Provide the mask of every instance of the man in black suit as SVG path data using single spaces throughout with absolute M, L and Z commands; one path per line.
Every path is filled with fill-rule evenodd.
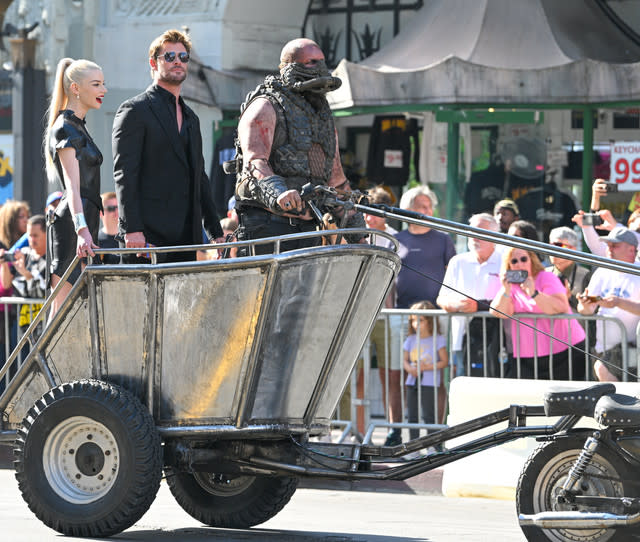
M 114 177 L 119 207 L 119 235 L 127 248 L 144 248 L 148 246 L 162 246 L 202 244 L 202 227 L 210 241 L 222 241 L 222 231 L 213 201 L 208 177 L 205 173 L 199 119 L 180 97 L 181 87 L 187 75 L 191 42 L 185 34 L 176 30 L 168 30 L 150 44 L 149 61 L 153 83 L 146 91 L 121 104 L 115 116 L 112 137 L 114 161 Z M 195 259 L 195 253 L 181 253 L 159 255 L 159 261 L 177 261 Z M 131 263 L 139 260 L 123 256 L 123 262 Z

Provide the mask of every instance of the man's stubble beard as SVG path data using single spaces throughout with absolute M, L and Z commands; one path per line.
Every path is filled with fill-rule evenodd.
M 159 75 L 159 81 L 160 81 L 168 85 L 175 86 L 181 86 L 184 81 L 185 81 L 187 76 L 187 72 L 186 71 L 179 77 L 172 74 L 168 76 Z

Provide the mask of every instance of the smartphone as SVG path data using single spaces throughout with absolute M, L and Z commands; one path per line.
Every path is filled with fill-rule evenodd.
M 594 213 L 584 213 L 582 216 L 582 221 L 583 225 L 598 226 L 602 224 L 603 222 L 602 218 L 598 214 Z
M 524 282 L 528 278 L 528 274 L 527 270 L 506 270 L 506 278 L 507 282 L 519 284 Z
M 605 188 L 607 193 L 617 193 L 618 191 L 618 184 L 614 182 L 606 182 L 605 184 Z
M 1 260 L 7 262 L 11 262 L 15 261 L 15 257 L 14 253 L 9 252 L 5 252 L 3 258 L 2 256 Z
M 602 297 L 600 296 L 586 296 L 586 298 L 588 301 L 592 303 L 597 302 L 602 300 Z

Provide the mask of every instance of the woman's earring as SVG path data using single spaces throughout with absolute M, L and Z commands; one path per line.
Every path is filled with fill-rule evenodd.
M 75 98 L 79 100 L 80 98 L 79 94 L 74 95 L 77 97 Z

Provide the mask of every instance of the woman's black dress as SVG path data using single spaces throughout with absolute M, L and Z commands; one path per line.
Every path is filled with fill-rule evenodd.
M 61 165 L 57 151 L 64 148 L 74 148 L 79 165 L 80 190 L 84 215 L 93 240 L 97 243 L 99 227 L 99 214 L 102 207 L 100 196 L 100 166 L 103 160 L 102 154 L 93 141 L 86 129 L 84 120 L 79 119 L 71 110 L 62 110 L 50 131 L 48 143 L 48 150 L 55 166 L 56 180 L 64 191 L 64 195 L 54 213 L 48 229 L 48 259 L 49 273 L 62 276 L 76 255 L 77 237 L 74 227 Z M 74 284 L 82 270 L 78 265 L 67 280 Z

